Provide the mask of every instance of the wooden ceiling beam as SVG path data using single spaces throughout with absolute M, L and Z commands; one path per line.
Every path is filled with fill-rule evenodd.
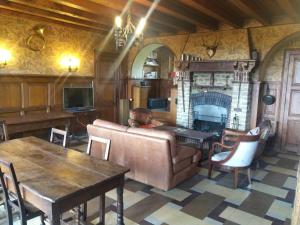
M 51 2 L 50 0 L 10 0 L 8 1 L 13 2 L 32 7 L 60 14 L 80 19 L 98 23 L 106 25 L 109 24 L 113 23 L 113 19 L 84 11 L 80 10 L 60 4 L 55 2 Z
M 94 1 L 80 0 L 50 0 L 53 2 L 59 3 L 64 5 L 88 12 L 93 13 L 100 13 L 104 16 L 112 17 L 114 21 L 114 18 L 121 13 L 127 2 L 128 1 L 122 0 L 118 0 L 110 1 L 104 0 L 99 1 L 93 0 Z M 153 29 L 164 31 L 171 33 L 175 33 L 179 29 L 185 29 L 183 28 L 194 30 L 196 27 L 189 27 L 190 24 L 185 23 L 180 21 L 177 21 L 173 24 L 167 22 L 170 18 L 166 16 L 157 15 L 154 20 L 154 17 L 149 18 L 149 25 L 153 26 Z M 131 7 L 132 16 L 143 17 L 147 14 L 147 9 L 141 7 L 136 5 Z
M 55 20 L 43 17 L 44 16 L 39 16 L 28 13 L 21 12 L 13 10 L 2 8 L 0 6 L 0 14 L 9 16 L 27 18 L 25 19 L 33 20 L 39 22 L 43 22 L 57 24 L 59 25 L 77 29 L 84 30 L 92 32 L 96 32 L 101 34 L 105 34 L 108 32 L 105 32 L 96 28 L 93 28 L 85 26 L 79 25 L 72 23 L 64 22 L 59 20 Z
M 192 24 L 188 23 L 184 21 L 178 20 L 175 18 L 171 16 L 160 13 L 161 12 L 154 11 L 150 16 L 148 19 L 148 20 L 158 24 L 160 24 L 160 26 L 167 27 L 165 28 L 170 29 L 176 31 L 172 33 L 176 33 L 178 31 L 176 30 L 181 30 L 191 32 L 195 32 L 196 30 L 196 26 Z M 134 4 L 132 8 L 131 6 L 132 12 L 138 17 L 145 17 L 146 14 L 147 16 L 148 9 L 140 5 L 136 4 Z
M 72 17 L 79 19 L 85 20 L 96 23 L 102 24 L 107 27 L 111 29 L 114 22 L 114 18 L 110 18 L 102 16 L 97 15 L 96 13 L 92 13 L 81 10 L 47 0 L 10 0 L 8 1 L 13 2 L 21 4 L 35 8 L 44 10 Z M 151 33 L 156 33 L 163 31 L 171 33 L 177 32 L 173 29 L 151 22 L 149 24 L 151 28 L 149 28 Z
M 163 4 L 158 4 L 156 8 L 156 12 L 154 12 L 153 15 L 157 12 L 159 12 L 163 14 L 171 16 L 176 19 L 179 20 L 185 21 L 185 22 L 195 26 L 200 24 L 202 26 L 205 28 L 210 29 L 216 29 L 215 24 L 213 24 L 209 22 L 202 20 L 204 21 L 198 21 L 200 20 L 191 17 L 187 15 L 180 13 L 182 12 L 175 11 L 171 9 L 167 6 Z M 153 3 L 153 1 L 149 0 L 133 0 L 134 2 L 139 4 L 147 8 L 150 8 Z
M 210 0 L 211 1 L 203 0 L 196 0 L 198 1 L 192 0 L 180 0 L 178 1 L 196 10 L 201 14 L 204 14 L 213 18 L 219 21 L 222 21 L 226 23 L 235 28 L 241 28 L 243 24 L 242 20 L 231 15 L 227 14 L 215 4 Z
M 181 14 L 192 19 L 196 25 L 198 25 L 209 29 L 216 30 L 218 27 L 218 21 L 215 19 L 202 13 L 199 13 L 196 9 L 185 4 L 184 5 L 185 1 L 163 0 L 161 0 L 159 4 L 159 5 L 172 10 L 177 13 Z
M 266 17 L 264 13 L 256 7 L 252 1 L 246 0 L 229 0 L 230 3 L 241 11 L 246 15 L 250 16 L 250 17 L 255 19 L 261 23 L 263 25 L 270 25 L 270 19 Z
M 295 22 L 299 22 L 300 20 L 300 12 L 298 11 L 297 10 L 297 6 L 294 6 L 292 2 L 289 0 L 277 0 L 277 2 L 280 7 L 287 15 L 289 17 Z
M 196 27 L 195 25 L 188 22 L 179 18 L 177 18 L 171 15 L 164 14 L 160 12 L 156 9 L 150 16 L 149 20 L 155 22 L 155 23 L 159 23 L 164 26 L 171 27 L 172 29 L 176 29 L 185 30 L 189 32 L 194 32 L 196 31 Z M 153 3 L 154 2 L 148 2 L 148 4 L 140 4 L 134 0 L 132 0 L 131 4 L 130 5 L 130 10 L 132 14 L 141 17 L 145 17 L 147 14 Z M 116 0 L 112 1 L 104 0 L 90 0 L 94 3 L 108 7 L 110 7 L 121 12 L 122 12 L 128 2 L 127 0 Z
M 44 17 L 49 19 L 56 20 L 67 23 L 74 24 L 91 28 L 95 28 L 97 30 L 101 30 L 104 32 L 108 32 L 110 28 L 108 26 L 104 25 L 94 22 L 92 22 L 80 19 L 71 17 L 66 15 L 62 15 L 44 10 L 36 8 L 34 8 L 24 5 L 4 0 L 0 0 L 0 8 L 2 8 L 12 10 L 23 13 L 30 14 L 37 16 Z

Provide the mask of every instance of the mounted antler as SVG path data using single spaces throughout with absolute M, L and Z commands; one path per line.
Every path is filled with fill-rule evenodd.
M 208 44 L 206 40 L 205 41 L 201 35 L 202 44 L 201 45 L 206 48 L 206 52 L 209 57 L 210 58 L 211 58 L 215 55 L 217 48 L 219 44 L 219 37 L 220 36 L 216 35 L 214 43 L 211 45 Z

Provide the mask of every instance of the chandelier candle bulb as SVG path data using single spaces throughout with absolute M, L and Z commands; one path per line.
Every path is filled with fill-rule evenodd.
M 115 18 L 115 22 L 116 28 L 121 28 L 122 26 L 122 20 L 120 16 L 118 16 Z
M 126 23 L 122 25 L 122 19 L 119 15 L 115 18 L 114 33 L 116 48 L 118 50 L 124 47 L 129 44 L 131 45 L 133 44 L 137 45 L 143 42 L 143 31 L 146 24 L 146 20 L 145 18 L 141 18 L 138 25 L 136 27 L 131 18 L 130 12 L 128 12 L 127 17 Z
M 141 18 L 141 19 L 137 27 L 136 31 L 136 35 L 140 35 L 143 31 L 144 28 L 146 24 L 146 19 L 145 18 Z

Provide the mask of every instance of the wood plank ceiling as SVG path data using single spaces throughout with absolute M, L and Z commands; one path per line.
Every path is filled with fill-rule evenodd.
M 222 26 L 229 26 L 233 28 L 242 28 L 250 20 L 255 20 L 263 26 L 274 24 L 279 18 L 286 23 L 295 23 L 300 22 L 300 7 L 299 0 L 213 0 L 160 0 L 158 4 L 148 20 L 146 30 L 146 35 L 172 34 L 188 32 L 195 32 L 202 29 L 209 30 L 217 30 Z M 93 31 L 105 34 L 113 27 L 115 16 L 119 15 L 129 1 L 125 0 L 0 0 L 0 13 L 2 14 L 23 17 L 40 21 L 50 22 Z M 135 20 L 146 15 L 150 7 L 156 0 L 132 0 L 130 7 L 131 14 Z

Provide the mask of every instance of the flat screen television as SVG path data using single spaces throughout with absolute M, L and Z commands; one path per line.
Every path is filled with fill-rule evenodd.
M 93 88 L 91 87 L 65 87 L 63 91 L 63 97 L 64 109 L 74 109 L 74 110 L 78 109 L 78 110 L 82 109 L 93 108 L 94 106 L 94 101 Z

